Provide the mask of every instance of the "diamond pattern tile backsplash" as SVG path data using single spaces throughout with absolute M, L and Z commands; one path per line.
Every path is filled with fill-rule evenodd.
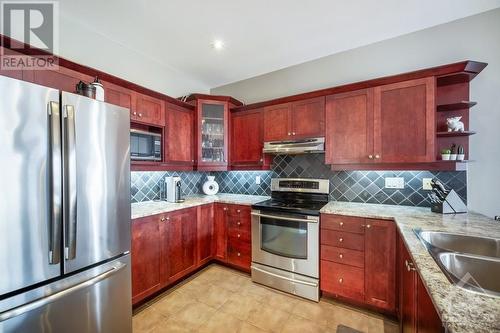
M 454 189 L 466 202 L 467 188 L 467 176 L 465 171 L 455 172 L 405 171 L 332 171 L 329 166 L 324 164 L 324 154 L 310 154 L 308 155 L 281 155 L 274 158 L 271 171 L 241 171 L 219 172 L 132 172 L 131 181 L 131 201 L 136 202 L 154 200 L 159 200 L 163 192 L 163 179 L 167 176 L 178 176 L 182 178 L 184 195 L 189 195 L 202 193 L 202 186 L 208 175 L 213 175 L 219 184 L 221 193 L 232 193 L 258 195 L 270 195 L 270 179 L 275 177 L 304 178 L 324 178 L 330 180 L 330 200 L 417 206 L 430 206 L 426 197 L 429 192 L 422 189 L 422 178 L 430 178 L 437 177 L 448 187 Z M 385 177 L 403 177 L 405 181 L 405 188 L 398 190 L 384 188 L 385 182 Z M 256 176 L 260 176 L 261 184 L 256 185 Z

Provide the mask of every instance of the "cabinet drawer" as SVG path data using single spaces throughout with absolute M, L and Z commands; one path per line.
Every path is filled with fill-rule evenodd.
M 364 235 L 352 233 L 336 231 L 332 230 L 322 229 L 321 232 L 321 245 L 328 245 L 336 247 L 361 251 L 364 251 Z
M 228 237 L 229 237 L 233 239 L 245 242 L 250 242 L 251 238 L 251 234 L 250 230 L 246 228 L 241 228 L 228 226 Z
M 250 269 L 251 257 L 251 246 L 250 242 L 241 241 L 232 237 L 228 237 L 228 250 L 227 259 L 230 264 L 236 265 L 242 267 L 246 269 Z
M 363 218 L 346 216 L 338 215 L 329 215 L 325 214 L 321 216 L 321 228 L 325 229 L 356 233 L 360 234 L 364 234 L 365 230 L 365 219 Z
M 362 251 L 353 250 L 342 248 L 325 245 L 321 245 L 321 252 L 320 256 L 321 260 L 325 260 L 347 265 L 363 268 L 364 266 L 364 252 Z
M 321 272 L 320 276 L 321 290 L 329 293 L 362 301 L 364 301 L 364 269 L 356 267 L 335 263 L 323 260 L 321 260 Z
M 251 226 L 251 221 L 249 217 L 241 216 L 228 215 L 227 220 L 228 229 L 229 228 L 235 228 L 248 230 L 248 232 L 250 232 Z
M 234 205 L 228 205 L 227 208 L 228 208 L 227 212 L 228 216 L 239 217 L 245 218 L 250 217 L 250 214 L 251 210 L 250 206 Z

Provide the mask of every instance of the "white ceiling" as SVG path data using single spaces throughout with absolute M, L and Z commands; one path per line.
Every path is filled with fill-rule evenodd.
M 61 14 L 67 22 L 73 22 L 106 39 L 167 68 L 177 71 L 207 87 L 216 87 L 332 54 L 412 32 L 499 7 L 500 0 L 289 0 L 167 0 L 149 0 L 145 1 L 131 0 L 60 0 Z M 218 37 L 225 42 L 225 49 L 219 53 L 211 47 L 211 42 Z

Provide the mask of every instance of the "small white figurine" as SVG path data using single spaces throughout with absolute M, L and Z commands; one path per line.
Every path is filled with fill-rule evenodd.
M 448 133 L 449 132 L 454 132 L 452 131 L 459 132 L 463 132 L 464 130 L 464 123 L 459 120 L 463 117 L 459 116 L 458 116 L 456 117 L 447 118 Z

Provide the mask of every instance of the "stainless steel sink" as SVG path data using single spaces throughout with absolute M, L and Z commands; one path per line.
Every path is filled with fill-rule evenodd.
M 484 237 L 470 236 L 450 233 L 431 231 L 422 231 L 417 235 L 425 242 L 433 246 L 443 250 L 454 252 L 476 255 L 496 258 L 500 258 L 500 239 Z
M 472 236 L 442 232 L 434 231 L 425 231 L 419 230 L 414 230 L 417 235 L 448 279 L 454 284 L 465 289 L 493 296 L 500 297 L 500 239 L 485 237 Z
M 455 253 L 444 252 L 444 253 L 439 254 L 439 261 L 448 273 L 448 276 L 454 284 L 466 289 L 495 296 L 500 296 L 500 260 L 490 258 L 466 255 Z

